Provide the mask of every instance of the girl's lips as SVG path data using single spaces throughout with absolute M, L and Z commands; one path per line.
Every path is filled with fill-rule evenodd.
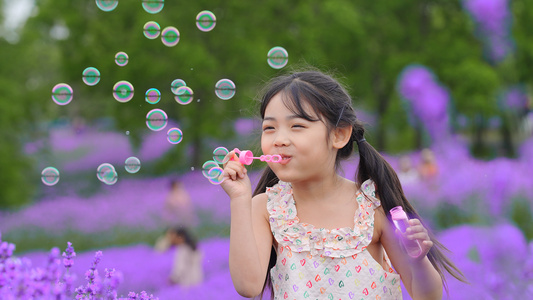
M 279 163 L 283 165 L 287 164 L 291 159 L 293 157 L 289 156 L 282 155 L 282 159 Z

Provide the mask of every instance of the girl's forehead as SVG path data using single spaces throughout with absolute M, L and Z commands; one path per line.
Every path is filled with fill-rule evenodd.
M 309 116 L 313 118 L 319 118 L 319 117 L 311 105 L 307 100 L 302 98 L 298 99 L 294 99 L 285 93 L 280 92 L 271 98 L 265 109 L 265 118 L 267 113 L 268 114 L 286 112 L 287 114 L 294 115 L 301 117 L 305 115 Z

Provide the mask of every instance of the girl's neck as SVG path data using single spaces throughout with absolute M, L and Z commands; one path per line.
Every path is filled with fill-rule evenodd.
M 321 202 L 330 198 L 334 194 L 341 191 L 343 186 L 345 185 L 348 180 L 342 177 L 337 174 L 332 175 L 334 176 L 323 177 L 317 180 L 313 180 L 302 182 L 297 182 L 291 183 L 293 192 L 294 199 L 298 201 L 313 202 Z

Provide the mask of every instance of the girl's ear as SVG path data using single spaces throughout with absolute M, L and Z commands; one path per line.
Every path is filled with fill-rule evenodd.
M 344 127 L 338 127 L 334 129 L 332 133 L 333 145 L 334 148 L 339 149 L 343 148 L 349 141 L 352 134 L 352 126 L 346 126 Z

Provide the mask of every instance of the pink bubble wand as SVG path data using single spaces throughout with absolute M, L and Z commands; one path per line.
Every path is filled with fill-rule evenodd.
M 282 159 L 281 155 L 262 155 L 258 157 L 254 157 L 252 151 L 248 150 L 242 150 L 242 151 L 237 148 L 234 149 L 235 153 L 239 154 L 239 162 L 244 165 L 251 165 L 254 159 L 257 159 L 261 161 L 268 162 L 278 163 L 282 161 Z
M 252 151 L 248 150 L 241 150 L 236 147 L 233 151 L 238 154 L 238 160 L 241 164 L 246 165 L 251 165 L 254 159 L 266 162 L 278 163 L 282 161 L 281 155 L 262 155 L 258 157 L 254 157 Z M 218 167 L 211 168 L 208 172 L 208 176 L 209 174 L 208 180 L 213 184 L 219 185 L 223 182 L 228 179 L 223 177 L 224 174 L 223 169 L 217 166 Z M 234 160 L 233 157 L 229 160 Z

